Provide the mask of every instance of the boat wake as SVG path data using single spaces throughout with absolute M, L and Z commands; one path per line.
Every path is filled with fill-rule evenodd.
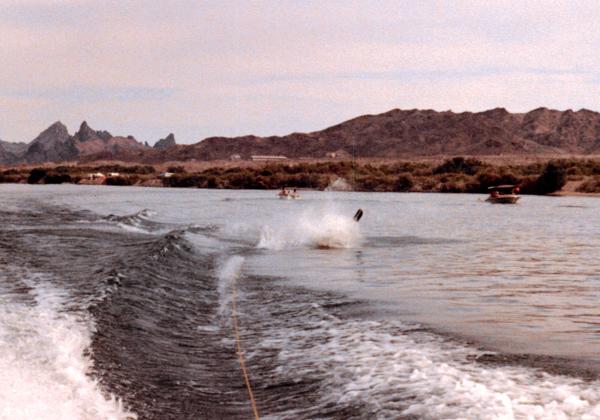
M 150 219 L 157 214 L 153 211 L 148 209 L 144 209 L 132 214 L 123 216 L 111 214 L 103 218 L 104 220 L 115 223 L 120 227 L 125 230 L 137 233 L 148 233 L 162 228 L 164 227 Z
M 2 282 L 4 286 L 11 281 L 6 277 L 8 272 L 19 279 L 28 291 L 27 297 L 10 298 L 10 294 L 3 294 L 0 298 L 0 368 L 2 372 L 0 379 L 0 418 L 13 419 L 53 418 L 68 419 L 133 419 L 135 415 L 125 410 L 121 402 L 112 396 L 106 397 L 95 380 L 90 377 L 92 362 L 86 351 L 90 346 L 94 324 L 89 315 L 83 312 L 65 312 L 71 298 L 67 292 L 52 286 L 43 275 L 19 272 L 4 266 Z

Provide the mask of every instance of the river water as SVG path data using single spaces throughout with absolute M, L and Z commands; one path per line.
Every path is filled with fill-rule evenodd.
M 0 278 L 0 419 L 147 419 L 252 418 L 252 409 L 240 366 L 232 315 L 237 315 L 239 340 L 260 418 L 276 419 L 349 418 L 600 418 L 600 305 L 600 224 L 595 222 L 600 209 L 599 199 L 575 197 L 525 197 L 515 206 L 489 205 L 478 195 L 303 192 L 301 200 L 279 200 L 273 191 L 223 191 L 125 187 L 0 185 L 0 261 L 3 267 Z M 358 207 L 365 211 L 359 224 L 351 219 Z

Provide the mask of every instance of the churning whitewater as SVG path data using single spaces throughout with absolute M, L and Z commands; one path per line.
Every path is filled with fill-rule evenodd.
M 462 237 L 455 222 L 467 208 L 482 219 L 480 233 L 489 228 L 487 221 L 504 216 L 486 213 L 470 196 L 455 197 L 451 207 L 431 196 L 415 194 L 399 204 L 397 194 L 305 193 L 302 202 L 279 201 L 268 192 L 181 191 L 154 189 L 2 185 L 0 256 L 3 268 L 0 278 L 0 419 L 176 419 L 253 418 L 253 412 L 237 349 L 239 343 L 259 415 L 267 419 L 477 418 L 482 419 L 600 418 L 600 384 L 590 356 L 598 347 L 586 328 L 572 329 L 571 339 L 583 343 L 576 352 L 564 350 L 561 336 L 540 318 L 556 311 L 569 319 L 571 309 L 559 305 L 564 298 L 556 288 L 543 310 L 522 305 L 521 286 L 510 282 L 533 269 L 534 261 L 518 261 L 519 245 L 536 251 L 545 244 L 522 241 L 494 251 L 515 262 L 510 272 L 491 267 L 478 236 Z M 575 268 L 581 255 L 573 253 L 561 274 L 580 286 L 572 304 L 585 306 L 597 287 L 594 279 Z M 494 311 L 496 323 L 491 327 L 489 292 L 495 290 L 496 301 L 505 299 L 498 288 L 503 275 L 502 294 L 514 288 L 506 302 L 513 314 L 528 310 L 518 321 L 503 316 L 500 305 Z M 383 226 L 400 206 L 408 217 Z M 552 274 L 543 272 L 537 290 L 544 294 L 542 283 L 554 282 Z M 360 224 L 351 219 L 357 207 L 366 209 Z M 534 349 L 521 328 L 539 339 Z M 548 217 L 564 208 L 547 207 Z M 438 226 L 434 220 L 446 217 Z

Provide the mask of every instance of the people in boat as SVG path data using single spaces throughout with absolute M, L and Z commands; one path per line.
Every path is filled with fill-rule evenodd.
M 486 201 L 494 203 L 505 204 L 514 204 L 518 201 L 520 197 L 518 196 L 519 188 L 518 186 L 508 185 L 499 185 L 501 186 L 490 187 L 490 195 Z
M 288 195 L 289 194 L 286 188 L 284 187 L 282 187 L 282 188 L 278 195 L 282 198 L 286 198 Z

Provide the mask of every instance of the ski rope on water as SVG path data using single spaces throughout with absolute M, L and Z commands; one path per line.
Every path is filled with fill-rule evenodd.
M 241 345 L 241 341 L 239 332 L 238 323 L 236 299 L 236 283 L 234 278 L 232 285 L 232 323 L 237 345 L 237 352 L 239 359 L 240 365 L 243 375 L 245 384 L 247 389 L 255 420 L 260 420 L 260 418 L 249 378 Z

